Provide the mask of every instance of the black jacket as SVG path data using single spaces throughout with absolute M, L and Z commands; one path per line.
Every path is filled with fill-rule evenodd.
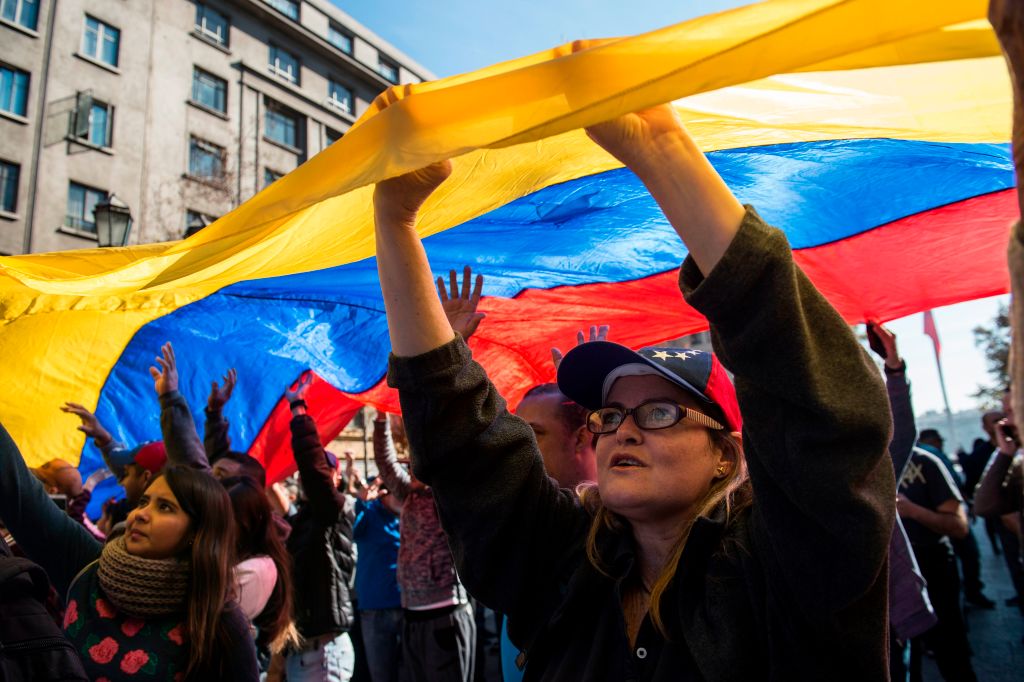
M 705 680 L 883 680 L 887 678 L 887 552 L 895 516 L 895 480 L 887 452 L 891 418 L 879 373 L 847 326 L 794 263 L 785 237 L 748 210 L 739 233 L 706 279 L 688 258 L 679 278 L 687 302 L 710 320 L 714 346 L 723 364 L 734 373 L 744 424 L 744 448 L 754 494 L 753 504 L 726 523 L 721 513 L 696 521 L 673 581 L 660 602 L 669 640 L 660 638 L 645 620 L 635 650 L 629 648 L 619 598 L 619 585 L 633 563 L 632 539 L 627 535 L 600 535 L 608 576 L 591 567 L 582 550 L 591 518 L 569 491 L 557 489 L 547 476 L 530 426 L 513 416 L 461 339 L 414 358 L 392 357 L 388 383 L 398 388 L 417 477 L 432 487 L 461 577 L 472 595 L 508 616 L 510 640 L 526 652 L 526 680 L 600 679 Z
M 304 639 L 349 631 L 352 625 L 353 615 L 351 592 L 355 566 L 353 543 L 353 517 L 345 496 L 334 487 L 314 420 L 307 415 L 294 417 L 291 422 L 292 446 L 306 500 L 299 508 L 298 513 L 289 519 L 293 528 L 286 544 L 293 559 L 293 575 L 296 624 Z

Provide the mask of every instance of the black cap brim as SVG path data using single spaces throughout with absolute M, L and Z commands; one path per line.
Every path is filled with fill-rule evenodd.
M 603 385 L 606 377 L 618 367 L 629 364 L 642 364 L 650 367 L 667 380 L 683 388 L 704 402 L 713 403 L 710 399 L 689 382 L 675 374 L 666 371 L 655 363 L 629 348 L 620 344 L 606 341 L 592 341 L 577 346 L 568 352 L 560 363 L 557 373 L 557 382 L 560 390 L 567 397 L 589 410 L 595 410 L 603 406 Z

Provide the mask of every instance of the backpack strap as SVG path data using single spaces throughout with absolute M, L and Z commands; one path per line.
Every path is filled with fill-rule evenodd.
M 0 562 L 0 588 L 14 578 L 22 574 L 27 574 L 33 585 L 34 596 L 41 601 L 45 601 L 49 592 L 50 582 L 44 570 L 37 564 L 25 558 L 19 557 L 4 557 Z
M 94 566 L 98 564 L 99 559 L 97 559 L 85 565 L 74 577 L 69 583 L 67 592 L 64 596 L 65 604 L 69 603 L 71 598 L 71 593 L 75 585 L 82 576 Z

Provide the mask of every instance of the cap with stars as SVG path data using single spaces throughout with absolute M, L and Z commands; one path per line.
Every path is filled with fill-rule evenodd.
M 717 407 L 730 431 L 741 431 L 742 421 L 734 387 L 727 373 L 713 353 L 696 349 L 665 347 L 648 347 L 635 351 L 619 344 L 605 341 L 595 341 L 579 345 L 567 353 L 558 368 L 557 379 L 560 390 L 568 397 L 588 409 L 598 409 L 604 405 L 609 390 L 616 379 L 623 376 L 650 374 L 662 377 L 682 388 L 702 402 Z

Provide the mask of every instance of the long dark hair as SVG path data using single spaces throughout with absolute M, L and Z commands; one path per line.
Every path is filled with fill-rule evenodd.
M 238 645 L 231 640 L 223 621 L 223 616 L 232 587 L 235 546 L 235 526 L 232 509 L 227 493 L 219 482 L 208 473 L 187 466 L 167 466 L 161 473 L 181 507 L 191 520 L 193 536 L 186 553 L 191 562 L 191 571 L 185 627 L 191 644 L 187 675 L 212 658 L 214 650 Z
M 277 576 L 273 591 L 263 610 L 252 622 L 259 627 L 261 643 L 265 643 L 272 653 L 279 653 L 287 644 L 298 644 L 298 633 L 292 617 L 293 598 L 291 576 L 291 559 L 280 538 L 266 494 L 253 479 L 246 476 L 226 478 L 221 482 L 227 490 L 233 510 L 237 529 L 236 556 L 239 562 L 254 556 L 266 555 L 273 561 L 277 570 Z

